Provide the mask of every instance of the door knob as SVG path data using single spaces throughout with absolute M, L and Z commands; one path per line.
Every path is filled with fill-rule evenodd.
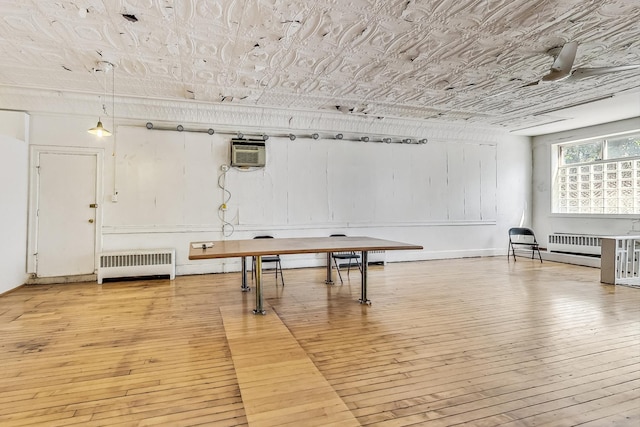
M 94 219 L 89 219 L 88 222 L 90 223 L 94 223 Z

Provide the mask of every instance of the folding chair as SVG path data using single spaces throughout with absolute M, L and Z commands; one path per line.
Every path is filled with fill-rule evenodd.
M 509 228 L 509 247 L 507 256 L 509 261 L 509 257 L 511 254 L 516 262 L 516 255 L 515 251 L 516 247 L 519 249 L 532 250 L 531 259 L 534 259 L 536 250 L 542 264 L 541 252 L 540 254 L 539 246 L 534 233 L 530 228 L 520 227 Z
M 266 256 L 262 256 L 262 264 L 266 264 L 270 263 L 275 264 L 275 270 L 276 284 L 277 286 L 278 270 L 280 273 L 280 278 L 284 287 L 284 278 L 282 273 L 281 260 L 279 255 L 268 255 Z M 252 257 L 252 281 L 255 274 L 255 257 Z M 254 239 L 258 239 L 273 238 L 273 236 L 267 235 L 255 236 Z
M 361 256 L 353 251 L 350 252 L 332 252 L 331 257 L 334 261 L 335 266 L 342 284 L 343 281 L 340 268 L 339 261 L 348 261 L 348 268 L 347 273 L 349 277 L 349 275 L 352 262 L 354 259 L 360 271 L 362 274 L 362 266 L 360 262 Z M 346 234 L 333 234 L 329 237 L 346 237 Z

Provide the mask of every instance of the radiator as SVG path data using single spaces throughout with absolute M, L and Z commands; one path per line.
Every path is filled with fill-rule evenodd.
M 139 250 L 126 250 L 114 252 L 105 252 L 100 255 L 97 277 L 98 284 L 102 284 L 104 278 L 116 278 L 133 277 L 157 275 L 168 275 L 172 281 L 175 277 L 175 249 L 143 249 Z
M 368 254 L 368 263 L 369 265 L 373 264 L 386 265 L 386 252 L 383 250 L 378 250 L 376 251 L 369 251 Z
M 374 251 L 368 251 L 368 261 L 367 265 L 386 265 L 386 252 L 383 250 L 376 250 Z M 350 263 L 352 267 L 355 266 L 356 262 L 349 259 L 342 263 L 339 267 L 348 267 Z M 340 253 L 339 251 L 335 253 Z M 355 252 L 358 254 L 360 252 Z M 346 252 L 349 253 L 351 252 Z
M 602 243 L 601 238 L 593 235 L 560 233 L 555 233 L 548 236 L 548 240 L 547 251 L 552 252 L 591 256 L 600 256 Z

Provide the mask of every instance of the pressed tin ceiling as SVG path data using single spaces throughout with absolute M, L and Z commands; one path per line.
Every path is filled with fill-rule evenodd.
M 381 118 L 423 119 L 494 126 L 513 131 L 565 120 L 557 111 L 602 99 L 632 100 L 632 111 L 626 110 L 627 118 L 636 115 L 633 103 L 640 101 L 640 68 L 576 81 L 546 82 L 526 87 L 548 73 L 554 60 L 553 49 L 573 40 L 579 44 L 573 67 L 597 67 L 640 64 L 640 0 L 437 0 L 433 1 L 391 0 L 1 0 L 0 5 L 0 83 L 2 87 L 28 91 L 41 89 L 99 95 L 112 86 L 98 70 L 101 60 L 114 65 L 117 96 L 314 111 Z M 0 100 L 0 108 L 12 108 L 11 99 Z

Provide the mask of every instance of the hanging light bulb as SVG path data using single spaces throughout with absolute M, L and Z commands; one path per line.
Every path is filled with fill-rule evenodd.
M 104 103 L 104 99 L 106 99 L 107 85 L 106 73 L 113 69 L 113 64 L 105 61 L 102 61 L 98 63 L 99 68 L 94 69 L 94 71 L 101 71 L 105 73 L 104 86 L 104 95 L 102 108 L 105 115 L 107 114 L 106 107 Z M 100 116 L 96 126 L 88 130 L 88 132 L 99 137 L 107 136 L 111 136 L 113 134 L 104 128 Z M 112 86 L 112 103 L 114 103 L 115 92 L 115 88 Z M 114 115 L 114 112 L 111 113 Z
M 107 136 L 111 136 L 113 134 L 112 133 L 104 128 L 100 118 L 99 119 L 96 126 L 88 130 L 88 132 L 99 137 Z

